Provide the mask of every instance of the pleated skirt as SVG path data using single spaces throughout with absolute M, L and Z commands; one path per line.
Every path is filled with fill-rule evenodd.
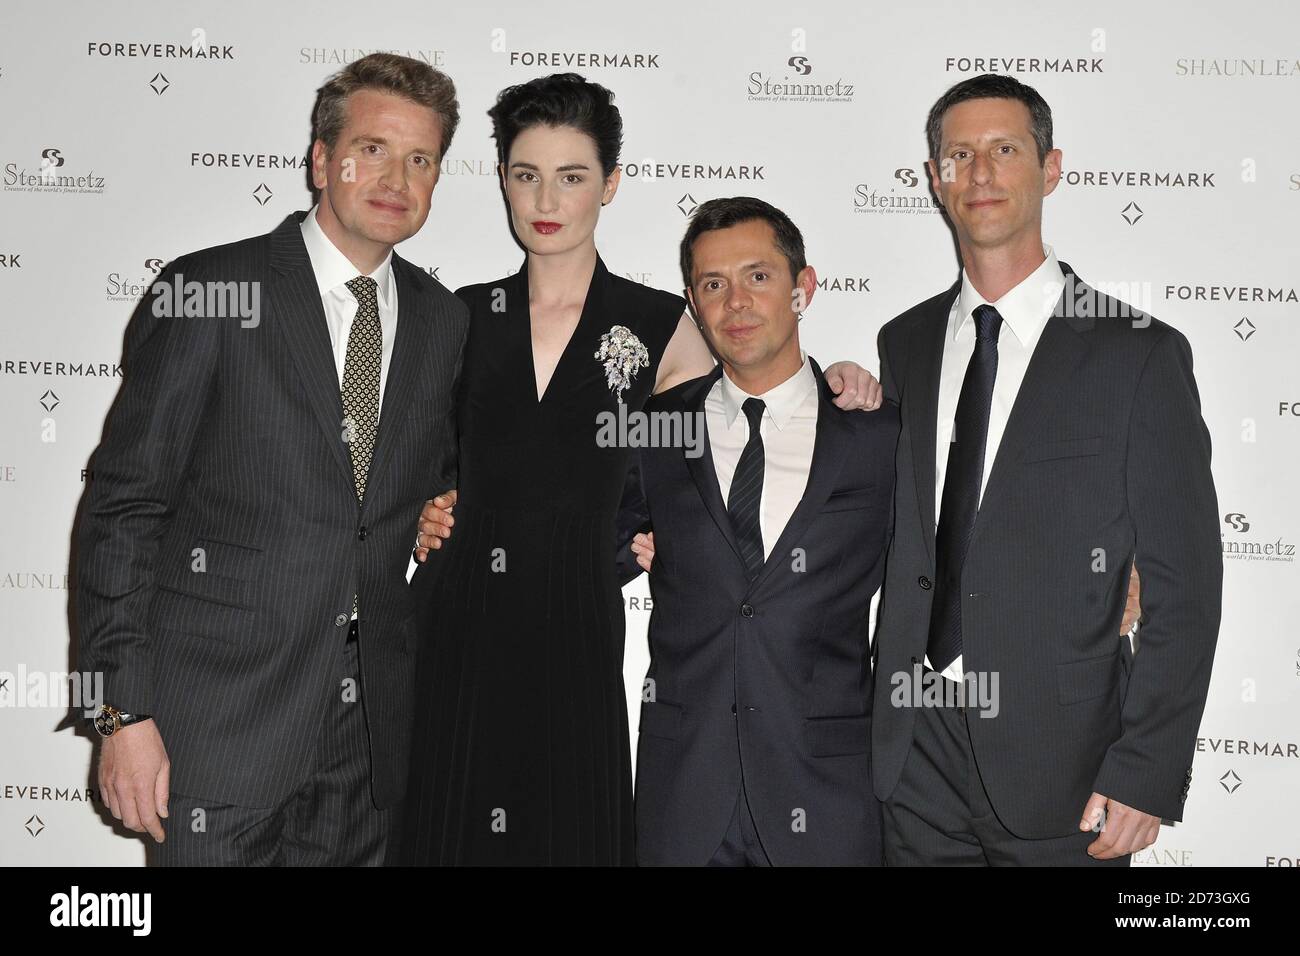
M 417 571 L 411 585 L 422 610 L 414 665 L 416 697 L 407 795 L 394 814 L 387 861 L 396 865 L 632 865 L 634 861 L 630 746 L 622 668 L 624 631 L 622 600 L 614 573 L 613 514 L 468 507 L 458 504 L 453 535 Z

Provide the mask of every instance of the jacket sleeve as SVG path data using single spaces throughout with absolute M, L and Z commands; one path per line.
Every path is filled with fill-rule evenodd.
M 1218 530 L 1218 507 L 1212 475 L 1210 435 L 1202 419 L 1188 341 L 1172 328 L 1152 348 L 1136 390 L 1128 437 L 1126 474 L 1129 515 L 1134 527 L 1137 561 L 1141 566 L 1143 623 L 1121 712 L 1122 735 L 1110 746 L 1093 786 L 1097 793 L 1166 819 L 1181 820 L 1197 733 L 1207 696 L 1221 613 L 1222 556 Z
M 452 305 L 463 324 L 463 331 L 458 343 L 450 393 L 451 397 L 443 423 L 442 434 L 442 444 L 432 478 L 432 486 L 428 490 L 427 498 L 432 498 L 457 487 L 459 458 L 459 407 L 464 386 L 463 375 L 470 317 L 470 311 L 459 289 Z
M 635 578 L 643 571 L 631 549 L 631 543 L 636 534 L 651 530 L 648 507 L 642 484 L 640 454 L 634 450 L 625 482 L 616 523 L 616 539 L 615 566 L 620 588 Z
M 886 339 L 886 326 L 882 326 L 877 337 L 877 347 L 883 398 L 886 403 L 898 404 L 898 384 L 894 377 Z M 876 611 L 875 626 L 871 639 L 871 664 L 874 677 L 879 655 L 879 641 L 883 616 L 886 589 L 882 580 L 881 589 Z M 888 532 L 883 552 L 888 556 L 892 550 L 895 525 L 896 488 L 890 494 L 890 512 L 888 520 Z M 901 427 L 901 407 L 900 409 L 900 429 Z
M 147 618 L 154 587 L 158 543 L 174 510 L 200 431 L 204 411 L 215 390 L 221 324 L 229 319 L 178 315 L 155 290 L 171 286 L 175 277 L 185 283 L 205 278 L 192 257 L 182 257 L 168 266 L 132 314 L 124 339 L 124 381 L 106 420 L 102 441 L 90 460 L 92 477 L 82 504 L 77 536 L 76 579 L 76 626 L 79 669 L 102 675 L 103 702 L 132 713 L 152 713 L 153 695 L 150 643 L 157 638 L 149 633 Z

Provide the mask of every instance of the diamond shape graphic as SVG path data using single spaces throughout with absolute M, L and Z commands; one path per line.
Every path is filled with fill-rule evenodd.
M 1256 328 L 1247 317 L 1243 317 L 1234 327 L 1234 330 L 1242 341 L 1248 340 L 1255 332 Z
M 265 183 L 262 183 L 254 190 L 253 195 L 259 204 L 264 206 L 272 197 L 273 193 Z
M 170 84 L 167 78 L 162 73 L 156 73 L 149 84 L 156 94 L 161 95 L 169 88 Z
M 1134 202 L 1130 201 L 1121 214 L 1129 225 L 1133 225 L 1143 217 L 1144 213 L 1138 205 Z
M 692 195 L 687 193 L 678 201 L 677 206 L 684 216 L 689 217 L 699 205 Z
M 60 400 L 57 395 L 50 390 L 47 390 L 41 397 L 40 402 L 47 412 L 51 412 L 60 404 Z
M 1241 786 L 1243 782 L 1239 776 L 1234 771 L 1230 770 L 1222 776 L 1219 781 L 1220 783 L 1228 793 L 1232 793 Z
M 37 815 L 33 815 L 24 825 L 32 837 L 36 837 L 46 827 Z

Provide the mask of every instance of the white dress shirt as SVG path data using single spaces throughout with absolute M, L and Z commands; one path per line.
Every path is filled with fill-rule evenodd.
M 322 300 L 341 390 L 343 379 L 349 332 L 358 308 L 358 301 L 345 284 L 361 273 L 324 233 L 316 219 L 315 205 L 300 225 L 303 237 Z M 380 379 L 380 409 L 382 404 L 387 372 L 391 362 L 397 320 L 398 300 L 391 262 L 392 250 L 369 275 L 377 283 L 377 299 L 380 317 L 382 341 Z
M 803 495 L 807 485 L 815 439 L 818 410 L 818 382 L 805 353 L 801 349 L 802 365 L 791 377 L 761 395 L 751 396 L 732 381 L 725 369 L 706 397 L 705 412 L 710 446 L 724 506 L 727 502 L 733 477 L 742 452 L 749 438 L 749 425 L 741 407 L 748 397 L 761 398 L 766 405 L 758 427 L 764 450 L 764 478 L 760 501 L 760 531 L 766 560 Z
M 1044 263 L 995 302 L 986 303 L 963 269 L 961 290 L 950 311 L 941 364 L 936 424 L 935 516 L 940 521 L 945 473 L 959 395 L 975 345 L 976 325 L 972 312 L 982 304 L 992 304 L 1003 319 L 997 343 L 998 361 L 991 406 L 980 491 L 981 500 L 1010 414 L 1033 353 L 1046 322 L 1052 314 L 1066 280 L 1051 246 L 1043 245 Z M 956 682 L 962 680 L 962 659 L 960 655 L 942 673 Z
M 300 225 L 303 238 L 321 297 L 341 391 L 343 381 L 349 333 L 358 308 L 358 301 L 346 284 L 361 273 L 323 231 L 316 219 L 317 205 L 313 207 Z M 391 263 L 392 250 L 369 275 L 377 283 L 377 298 L 382 340 L 379 397 L 381 411 L 387 372 L 390 367 L 397 319 L 398 299 Z M 408 580 L 413 572 L 415 563 L 413 557 L 408 569 Z

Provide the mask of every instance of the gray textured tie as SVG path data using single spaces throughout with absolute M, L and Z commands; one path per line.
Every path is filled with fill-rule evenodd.
M 341 394 L 358 503 L 364 498 L 377 433 L 382 347 L 382 333 L 377 298 L 377 282 L 368 276 L 359 276 L 347 282 L 347 287 L 357 299 L 358 307 L 349 332 Z M 353 614 L 358 614 L 358 598 L 354 595 Z

